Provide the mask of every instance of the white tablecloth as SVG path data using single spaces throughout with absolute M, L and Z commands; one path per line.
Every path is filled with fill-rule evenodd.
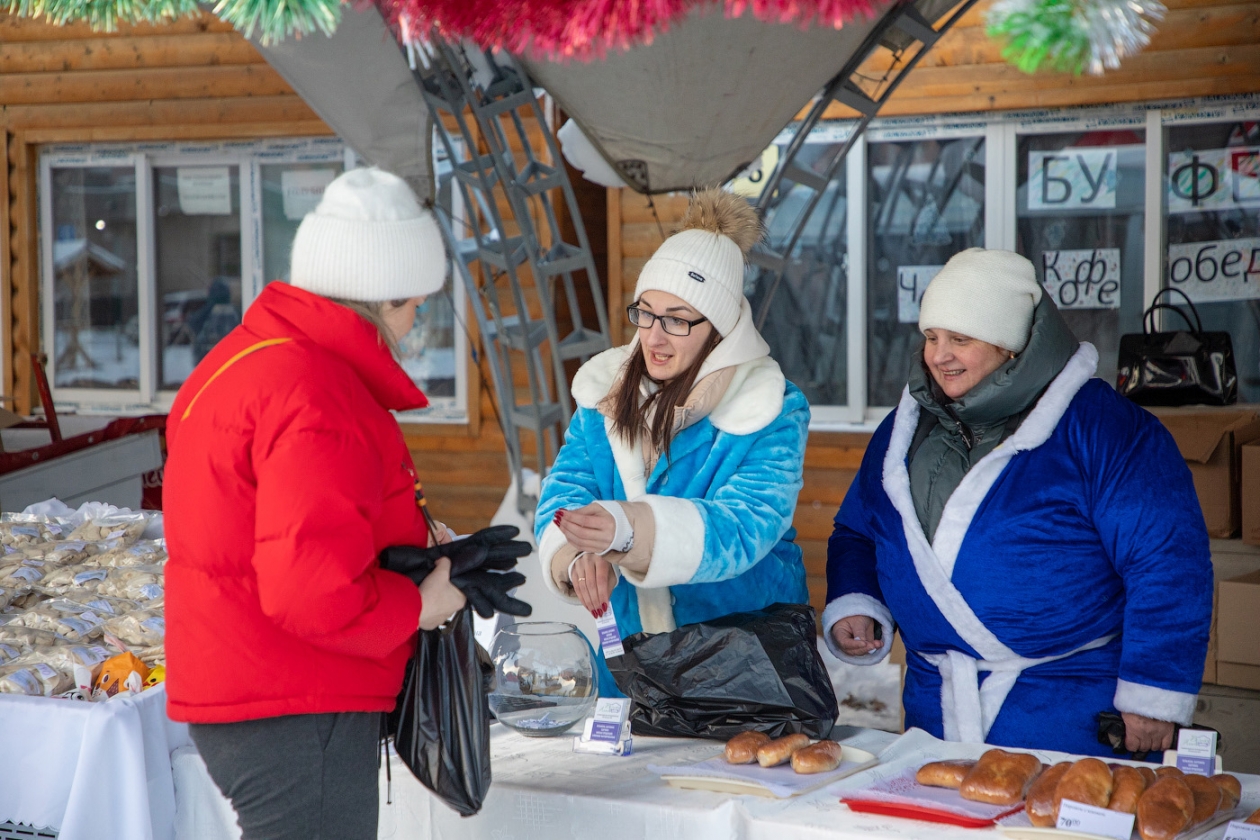
M 975 758 L 986 747 L 941 742 L 915 729 L 900 738 L 870 729 L 844 742 L 881 754 L 881 765 L 816 792 L 788 800 L 672 789 L 645 769 L 647 764 L 677 764 L 709 758 L 721 750 L 721 744 L 635 737 L 633 757 L 621 758 L 576 755 L 571 752 L 571 738 L 529 739 L 496 725 L 492 727 L 493 784 L 483 809 L 476 817 L 462 818 L 423 789 L 395 757 L 393 764 L 393 804 L 382 804 L 379 837 L 400 840 L 473 840 L 664 840 L 677 837 L 686 840 L 791 840 L 878 838 L 905 840 L 980 840 L 1000 836 L 996 830 L 974 830 L 853 812 L 838 801 L 843 790 L 861 787 L 932 758 Z M 1243 805 L 1250 810 L 1260 806 L 1260 776 L 1239 776 L 1244 786 Z M 1047 763 L 1066 759 L 1064 754 L 1047 751 L 1037 753 Z M 1202 835 L 1205 840 L 1220 840 L 1224 826 Z
M 166 715 L 164 686 L 155 687 L 136 697 L 93 703 L 0 694 L 0 744 L 4 745 L 0 769 L 0 819 L 56 829 L 63 840 L 173 840 L 176 805 L 170 758 L 172 750 L 191 743 L 185 725 L 171 722 Z

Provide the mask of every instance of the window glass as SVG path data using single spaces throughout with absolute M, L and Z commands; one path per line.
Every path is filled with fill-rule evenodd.
M 1115 384 L 1119 339 L 1122 333 L 1140 331 L 1144 304 L 1144 132 L 1140 130 L 1101 130 L 1060 134 L 1020 136 L 1017 145 L 1017 251 L 1032 260 L 1039 278 L 1079 340 L 1092 342 L 1101 354 L 1097 376 Z
M 177 389 L 209 350 L 241 321 L 241 227 L 239 166 L 233 165 L 154 167 L 155 256 L 158 353 L 158 388 L 166 390 Z
M 843 405 L 847 403 L 847 209 L 844 167 L 830 183 L 801 232 L 787 270 L 776 284 L 773 271 L 758 270 L 747 293 L 754 313 L 766 313 L 761 331 L 787 378 L 799 387 L 813 405 Z M 767 245 L 777 253 L 783 253 L 814 191 L 795 186 L 778 196 L 767 213 Z M 811 142 L 804 145 L 796 158 L 796 165 L 822 173 L 836 148 L 843 143 Z
M 290 253 L 294 236 L 303 217 L 319 203 L 325 187 L 344 171 L 342 164 L 334 162 L 315 163 L 268 164 L 260 166 L 262 193 L 263 283 L 279 279 L 289 281 Z
M 1163 284 L 1184 291 L 1194 302 L 1206 330 L 1230 332 L 1239 376 L 1239 402 L 1260 402 L 1260 125 L 1253 121 L 1174 127 L 1168 130 L 1166 165 L 1167 248 Z M 1175 315 L 1164 321 L 1169 329 L 1181 324 Z M 1170 303 L 1180 303 L 1178 296 L 1172 294 Z
M 137 271 L 136 181 L 134 166 L 120 167 L 57 168 L 51 170 L 53 301 L 54 386 L 59 387 L 137 390 L 140 372 Z
M 873 142 L 868 145 L 867 272 L 868 405 L 896 406 L 905 386 L 913 357 L 923 342 L 917 326 L 919 302 L 923 289 L 949 257 L 967 248 L 984 245 L 985 139 L 967 138 L 905 142 Z

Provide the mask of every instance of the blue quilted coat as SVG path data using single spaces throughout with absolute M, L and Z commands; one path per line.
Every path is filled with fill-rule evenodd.
M 882 623 L 886 640 L 897 626 L 908 650 L 904 701 L 906 724 L 948 739 L 1106 755 L 1096 738 L 1096 713 L 1119 710 L 1189 724 L 1202 675 L 1212 608 L 1212 575 L 1207 534 L 1188 469 L 1169 434 L 1155 418 L 1093 377 L 1098 352 L 1083 343 L 1016 432 L 970 470 L 949 500 L 931 545 L 912 506 L 906 459 L 920 408 L 908 394 L 873 436 L 859 473 L 837 515 L 828 553 L 828 603 L 823 620 L 825 631 L 845 615 L 868 615 Z M 858 658 L 844 656 L 826 631 L 825 636 L 839 658 L 863 664 L 881 660 L 890 646 Z
M 639 352 L 636 344 L 609 350 L 585 364 L 574 381 L 573 392 L 578 405 L 555 463 L 544 481 L 535 520 L 544 576 L 553 592 L 562 597 L 551 578 L 549 562 L 564 539 L 551 519 L 558 508 L 574 509 L 598 500 L 647 502 L 652 507 L 657 533 L 650 567 L 641 587 L 668 588 L 674 623 L 680 626 L 781 602 L 805 604 L 808 600 L 801 550 L 796 544 L 792 519 L 800 489 L 809 415 L 808 403 L 799 389 L 785 380 L 776 362 L 765 356 L 740 364 L 724 398 L 710 415 L 676 434 L 668 456 L 659 458 L 650 476 L 644 477 L 642 454 L 610 433 L 607 419 L 594 407 L 608 393 L 629 352 Z M 622 575 L 610 599 L 622 637 L 642 631 L 637 587 Z M 613 684 L 605 673 L 601 693 Z

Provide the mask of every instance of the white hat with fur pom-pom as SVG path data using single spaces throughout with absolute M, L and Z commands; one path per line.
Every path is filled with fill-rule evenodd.
M 641 271 L 635 289 L 636 301 L 647 291 L 662 291 L 677 296 L 709 320 L 722 337 L 728 335 L 738 323 L 744 298 L 743 289 L 745 256 L 762 236 L 762 226 L 754 208 L 743 197 L 716 188 L 694 193 L 682 223 L 682 230 L 670 237 L 659 247 Z

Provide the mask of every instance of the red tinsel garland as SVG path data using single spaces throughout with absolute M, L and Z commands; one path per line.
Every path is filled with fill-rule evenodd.
M 519 54 L 586 60 L 601 57 L 610 49 L 626 49 L 637 43 L 650 43 L 655 33 L 664 31 L 696 7 L 720 8 L 727 17 L 739 17 L 749 10 L 761 21 L 839 28 L 856 16 L 875 16 L 874 0 L 376 0 L 377 8 L 398 37 L 405 43 L 435 28 L 448 38 L 467 38 L 481 46 Z

